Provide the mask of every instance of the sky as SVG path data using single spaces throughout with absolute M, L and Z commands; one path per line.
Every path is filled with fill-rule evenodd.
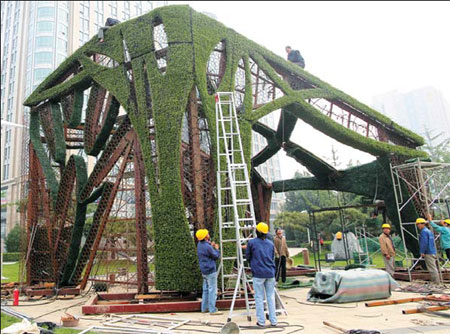
M 308 2 L 299 2 L 267 1 L 249 2 L 169 1 L 170 4 L 188 4 L 197 11 L 214 13 L 223 24 L 285 58 L 284 46 L 289 45 L 300 51 L 306 62 L 306 70 L 326 82 L 370 106 L 374 96 L 393 91 L 406 92 L 427 86 L 433 86 L 443 93 L 445 99 L 450 102 L 450 22 L 449 18 L 450 2 Z M 312 151 L 320 157 L 329 159 L 331 155 L 331 145 L 335 147 L 344 167 L 350 159 L 364 163 L 374 159 L 369 155 L 342 145 L 317 132 L 301 121 L 294 131 L 293 141 Z M 298 168 L 296 162 L 281 155 L 283 178 L 290 178 Z

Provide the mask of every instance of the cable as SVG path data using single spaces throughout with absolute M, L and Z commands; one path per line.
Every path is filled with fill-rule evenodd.
M 303 305 L 312 306 L 317 306 L 328 307 L 344 309 L 351 309 L 356 308 L 358 307 L 358 303 L 355 303 L 355 305 L 350 307 L 339 306 L 335 305 L 322 304 L 314 303 L 308 303 L 300 301 L 297 298 L 284 295 L 279 295 L 285 298 L 292 299 L 296 301 L 298 303 Z
M 41 318 L 45 316 L 56 312 L 62 310 L 66 311 L 71 308 L 82 304 L 86 302 L 84 301 L 82 301 L 68 306 L 66 307 L 62 307 L 51 311 L 43 314 L 36 317 L 33 317 L 33 321 L 34 320 Z

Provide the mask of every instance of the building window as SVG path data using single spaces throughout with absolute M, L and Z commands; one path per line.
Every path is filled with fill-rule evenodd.
M 43 21 L 37 23 L 37 31 L 38 33 L 45 32 L 53 32 L 54 24 L 53 22 L 49 21 Z
M 36 37 L 36 47 L 39 48 L 51 48 L 53 45 L 53 37 L 49 36 L 38 36 L 40 37 Z
M 64 10 L 60 9 L 59 8 L 58 15 L 58 21 L 62 22 L 67 24 L 69 19 L 68 14 L 68 12 Z
M 142 14 L 142 6 L 140 1 L 135 1 L 135 16 L 138 16 Z
M 35 55 L 35 64 L 51 64 L 53 59 L 53 56 L 51 52 L 36 52 Z
M 68 30 L 67 26 L 65 24 L 59 23 L 58 26 L 58 33 L 63 36 L 67 36 Z
M 42 7 L 37 10 L 37 14 L 38 18 L 50 17 L 54 17 L 55 13 L 55 9 L 52 7 Z
M 41 81 L 45 79 L 51 72 L 52 70 L 49 68 L 39 68 L 34 70 L 34 80 L 37 81 Z
M 130 17 L 130 2 L 128 1 L 124 1 L 123 19 L 125 21 L 129 19 Z
M 110 5 L 109 3 L 110 9 L 110 15 L 115 18 L 117 18 L 117 1 L 110 1 Z
M 56 66 L 58 66 L 66 59 L 66 55 L 57 54 L 56 59 Z
M 67 54 L 67 52 L 68 42 L 66 40 L 59 38 L 57 40 L 57 50 L 61 53 L 63 53 Z

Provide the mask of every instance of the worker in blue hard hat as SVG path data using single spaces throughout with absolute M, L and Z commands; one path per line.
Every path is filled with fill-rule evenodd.
M 273 242 L 267 239 L 267 235 L 269 228 L 267 224 L 263 222 L 257 223 L 256 230 L 257 238 L 249 240 L 246 249 L 246 259 L 249 261 L 253 277 L 253 286 L 255 293 L 255 298 L 257 322 L 256 326 L 265 328 L 264 296 L 266 296 L 269 315 L 269 320 L 272 326 L 276 326 L 277 322 L 275 302 L 275 269 L 276 269 L 274 260 L 275 254 L 274 246 Z

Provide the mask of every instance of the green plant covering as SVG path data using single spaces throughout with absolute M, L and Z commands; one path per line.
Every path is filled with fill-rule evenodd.
M 346 169 L 329 175 L 327 179 L 315 177 L 305 177 L 272 182 L 274 192 L 282 192 L 296 190 L 335 190 L 354 193 L 372 198 L 381 199 L 385 202 L 388 216 L 396 227 L 397 231 L 400 231 L 400 227 L 390 171 L 389 158 L 385 156 L 377 159 L 376 161 L 359 166 Z M 406 242 L 411 252 L 418 256 L 419 252 L 417 240 L 412 237 L 415 233 L 415 227 L 410 225 L 405 227 L 413 234 L 405 233 Z M 411 200 L 402 211 L 402 218 L 406 221 L 415 221 L 418 215 Z M 409 197 L 407 190 L 406 185 L 402 183 L 402 191 L 405 198 Z
M 109 110 L 106 122 L 92 145 L 84 148 L 89 155 L 98 155 L 111 135 L 119 104 L 126 110 L 138 138 L 144 160 L 150 197 L 155 248 L 156 289 L 191 291 L 200 288 L 200 276 L 194 241 L 187 222 L 181 189 L 180 156 L 182 123 L 190 92 L 196 88 L 210 129 L 211 153 L 215 162 L 217 145 L 214 96 L 208 90 L 206 70 L 209 58 L 218 42 L 223 42 L 225 50 L 225 70 L 217 91 L 233 91 L 238 62 L 243 59 L 245 72 L 245 93 L 239 121 L 246 162 L 250 169 L 252 127 L 268 138 L 268 149 L 252 162 L 257 166 L 276 153 L 289 139 L 298 117 L 321 131 L 341 142 L 377 156 L 393 153 L 409 157 L 424 156 L 423 152 L 411 148 L 424 144 L 422 138 L 347 95 L 205 15 L 196 12 L 187 6 L 168 6 L 155 9 L 147 14 L 107 29 L 103 44 L 95 36 L 59 66 L 26 100 L 25 105 L 33 107 L 31 114 L 30 137 L 44 171 L 53 200 L 57 197 L 58 181 L 40 139 L 39 104 L 51 100 L 55 132 L 58 138 L 57 160 L 63 167 L 61 134 L 62 128 L 61 112 L 55 106 L 70 94 L 74 94 L 72 114 L 64 116 L 64 123 L 71 127 L 79 125 L 84 91 L 93 84 L 111 93 L 117 103 Z M 322 98 L 348 105 L 408 143 L 408 147 L 375 141 L 358 134 L 336 123 L 306 102 L 309 98 Z M 307 151 L 289 144 L 288 152 L 324 177 L 320 179 L 302 180 L 302 187 L 335 188 L 350 187 L 345 191 L 366 192 L 367 179 L 362 179 L 357 189 L 348 185 L 345 176 L 332 182 L 328 177 L 332 169 Z M 252 58 L 285 95 L 253 111 L 252 80 L 249 63 Z M 168 42 L 165 72 L 158 68 L 152 27 L 163 23 Z M 308 82 L 314 88 L 295 91 L 276 74 L 280 69 Z M 276 132 L 259 124 L 258 120 L 269 113 L 282 107 L 283 120 Z M 79 251 L 79 239 L 82 229 L 80 209 L 73 235 L 69 262 L 72 266 Z M 94 54 L 106 56 L 115 62 L 113 67 L 102 66 L 91 59 Z M 153 119 L 157 161 L 152 159 L 152 146 L 148 124 L 149 119 Z M 300 185 L 287 182 L 289 190 Z M 124 40 L 130 57 L 125 58 Z M 68 270 L 64 275 L 65 281 L 69 275 Z M 72 72 L 73 77 L 63 80 Z

